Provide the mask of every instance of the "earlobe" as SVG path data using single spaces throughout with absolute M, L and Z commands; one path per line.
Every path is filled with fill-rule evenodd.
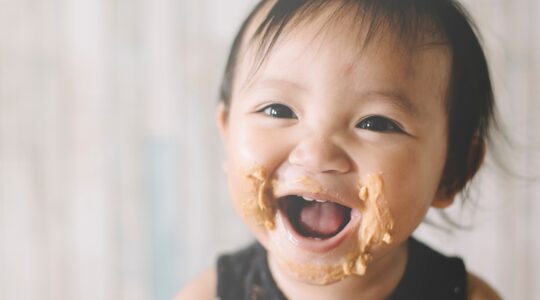
M 432 203 L 432 206 L 438 208 L 445 208 L 451 205 L 454 201 L 454 199 L 458 192 L 463 188 L 465 184 L 475 176 L 483 162 L 485 158 L 486 150 L 485 142 L 477 135 L 475 135 L 472 140 L 467 158 L 467 168 L 463 182 L 459 182 L 452 184 L 451 183 L 449 188 L 447 183 L 444 186 L 442 182 L 438 190 L 435 198 Z
M 437 208 L 441 208 L 439 209 L 445 208 L 451 205 L 454 201 L 454 200 L 456 193 L 454 192 L 448 191 L 448 189 L 444 187 L 440 187 L 435 198 L 432 203 L 431 206 Z
M 486 145 L 484 141 L 480 137 L 476 135 L 473 139 L 471 143 L 471 150 L 470 150 L 467 158 L 468 170 L 467 177 L 467 181 L 473 178 L 476 174 L 480 168 L 484 161 L 486 153 Z

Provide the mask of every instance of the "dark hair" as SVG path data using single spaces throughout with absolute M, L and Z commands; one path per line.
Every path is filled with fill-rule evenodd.
M 363 43 L 364 47 L 379 30 L 390 29 L 402 41 L 414 41 L 422 34 L 427 33 L 441 37 L 452 53 L 452 63 L 447 105 L 449 127 L 447 159 L 441 184 L 449 195 L 461 191 L 476 172 L 482 162 L 490 123 L 494 122 L 494 97 L 486 59 L 477 35 L 477 30 L 464 8 L 456 0 L 293 0 L 264 0 L 259 2 L 242 25 L 233 43 L 226 67 L 219 98 L 227 107 L 230 103 L 235 69 L 246 30 L 255 16 L 261 12 L 263 7 L 268 6 L 268 12 L 250 40 L 259 42 L 259 62 L 262 62 L 288 24 L 307 18 L 333 4 L 340 4 L 333 16 L 339 16 L 339 12 L 347 13 L 356 8 L 355 18 L 367 25 L 367 33 L 364 37 Z

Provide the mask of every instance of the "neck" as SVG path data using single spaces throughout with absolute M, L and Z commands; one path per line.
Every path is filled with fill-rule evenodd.
M 291 300 L 302 299 L 333 299 L 337 300 L 354 298 L 363 299 L 384 299 L 388 297 L 397 286 L 404 273 L 407 259 L 407 244 L 405 241 L 402 245 L 384 257 L 373 261 L 368 266 L 366 274 L 361 276 L 353 275 L 333 284 L 325 285 L 316 285 L 299 281 L 281 269 L 278 264 L 269 252 L 268 259 L 270 270 L 274 279 L 282 292 Z

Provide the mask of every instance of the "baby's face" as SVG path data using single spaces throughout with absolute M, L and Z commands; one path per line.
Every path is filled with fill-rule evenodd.
M 348 260 L 369 250 L 369 266 L 397 255 L 404 249 L 403 244 L 423 218 L 431 205 L 442 206 L 451 202 L 438 191 L 446 157 L 447 141 L 447 114 L 445 106 L 450 70 L 450 51 L 442 46 L 428 46 L 409 51 L 397 45 L 390 36 L 378 37 L 362 52 L 355 36 L 346 25 L 336 25 L 317 34 L 319 28 L 315 22 L 282 35 L 262 66 L 253 76 L 253 47 L 239 57 L 230 107 L 226 110 L 221 106 L 218 120 L 226 150 L 226 169 L 231 196 L 240 215 L 279 266 L 289 274 L 305 281 L 324 284 L 339 280 L 350 274 L 344 268 Z M 359 196 L 361 189 L 374 175 L 382 182 L 376 209 L 389 211 L 393 225 L 390 230 L 392 243 L 372 243 L 367 250 L 359 248 L 364 234 L 363 228 L 378 217 L 364 215 L 365 199 Z M 309 201 L 316 198 L 325 202 Z

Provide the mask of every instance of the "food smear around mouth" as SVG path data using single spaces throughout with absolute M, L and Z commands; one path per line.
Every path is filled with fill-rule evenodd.
M 371 252 L 374 246 L 391 243 L 394 222 L 386 201 L 382 196 L 383 192 L 383 180 L 381 174 L 368 174 L 360 181 L 358 193 L 358 205 L 354 208 L 359 210 L 361 217 L 360 225 L 355 228 L 357 239 L 352 248 L 337 262 L 329 264 L 319 263 L 309 263 L 290 260 L 276 252 L 280 265 L 287 269 L 299 279 L 316 284 L 324 285 L 342 280 L 350 275 L 364 275 L 368 265 L 373 257 Z M 277 203 L 271 200 L 278 185 L 277 179 L 272 180 L 265 169 L 259 165 L 248 170 L 245 176 L 250 183 L 252 197 L 244 201 L 241 205 L 243 214 L 254 218 L 260 226 L 264 226 L 267 230 L 272 231 L 276 228 L 276 221 Z M 308 177 L 300 177 L 295 181 L 302 184 L 313 193 L 318 193 L 324 190 L 318 182 Z M 327 211 L 322 211 L 322 204 L 312 204 L 321 206 L 308 213 L 325 215 Z
M 316 284 L 325 285 L 342 280 L 351 275 L 358 275 L 360 276 L 365 274 L 369 263 L 373 258 L 372 250 L 374 246 L 392 243 L 392 231 L 394 226 L 394 222 L 386 200 L 382 197 L 383 193 L 383 180 L 381 174 L 371 174 L 366 176 L 360 181 L 358 193 L 358 206 L 354 209 L 358 209 L 361 215 L 361 223 L 353 230 L 356 234 L 357 240 L 352 242 L 351 247 L 342 257 L 335 262 L 326 264 L 322 262 L 305 262 L 295 261 L 278 254 L 278 258 L 277 262 L 284 268 L 300 280 Z M 316 182 L 311 179 L 304 182 Z
M 301 184 L 310 189 L 311 192 L 316 194 L 322 191 L 322 189 L 318 182 L 311 178 L 306 176 L 303 176 L 296 179 L 296 183 L 297 183 Z
M 289 272 L 293 274 L 293 276 L 301 281 L 308 282 L 312 284 L 325 285 L 339 281 L 344 279 L 349 275 L 344 273 L 342 266 L 338 264 L 329 265 L 319 264 L 311 264 L 303 263 L 292 261 L 285 260 L 281 265 L 288 269 Z
M 275 230 L 275 214 L 277 209 L 276 205 L 272 203 L 271 199 L 273 194 L 273 190 L 276 186 L 276 181 L 270 182 L 266 170 L 260 166 L 255 166 L 246 173 L 246 177 L 251 183 L 253 189 L 254 199 L 249 199 L 244 204 L 242 209 L 244 214 L 252 214 L 260 225 L 263 225 L 267 230 Z
M 383 244 L 389 244 L 393 241 L 391 232 L 394 226 L 394 222 L 387 204 L 385 200 L 381 198 L 383 187 L 382 175 L 378 174 L 369 174 L 360 185 L 359 197 L 361 201 L 359 209 L 362 215 L 362 220 L 358 234 L 359 236 L 359 254 L 353 264 L 351 260 L 344 268 L 346 273 L 353 273 L 359 275 L 365 274 L 367 265 L 372 258 L 370 251 L 373 246 Z

